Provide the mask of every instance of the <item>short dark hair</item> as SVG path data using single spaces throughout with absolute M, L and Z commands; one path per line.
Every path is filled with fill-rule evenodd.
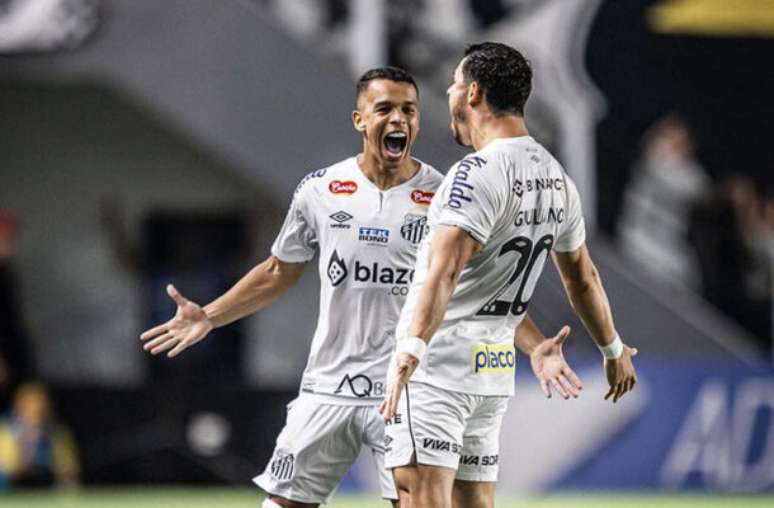
M 462 72 L 466 82 L 477 82 L 485 94 L 486 100 L 492 111 L 496 116 L 508 114 L 520 116 L 524 116 L 524 108 L 531 91 L 532 70 L 530 64 L 520 52 L 505 44 L 490 42 L 469 45 L 465 50 L 465 60 L 462 67 Z
M 412 75 L 402 68 L 391 66 L 385 67 L 375 68 L 367 71 L 361 76 L 356 85 L 356 101 L 359 99 L 360 95 L 366 91 L 371 81 L 384 79 L 396 82 L 403 82 L 410 83 L 415 89 L 419 98 L 419 89 Z

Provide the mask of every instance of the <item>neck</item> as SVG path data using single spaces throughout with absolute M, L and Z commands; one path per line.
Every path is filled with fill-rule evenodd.
M 474 112 L 471 133 L 471 139 L 475 150 L 479 151 L 492 141 L 501 138 L 508 138 L 528 136 L 529 134 L 525 123 L 523 117 L 514 116 L 510 115 L 498 117 L 494 116 L 491 112 L 487 111 L 478 113 Z
M 359 167 L 365 176 L 378 188 L 382 190 L 386 190 L 390 188 L 401 184 L 413 177 L 420 168 L 420 164 L 414 160 L 408 155 L 396 166 L 386 167 L 381 161 L 371 154 L 366 151 L 358 155 L 356 159 Z

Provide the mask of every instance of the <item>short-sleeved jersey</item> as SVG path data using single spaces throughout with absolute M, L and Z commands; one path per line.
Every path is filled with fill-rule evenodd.
M 427 274 L 427 254 L 438 225 L 456 226 L 465 230 L 483 247 L 465 265 L 439 328 L 430 341 L 426 355 L 412 379 L 450 390 L 481 395 L 513 395 L 516 358 L 513 342 L 514 331 L 525 315 L 533 291 L 551 250 L 574 251 L 585 242 L 585 228 L 577 189 L 560 165 L 548 151 L 530 137 L 496 139 L 478 152 L 465 157 L 452 168 L 439 188 L 428 212 L 429 233 L 420 246 L 415 277 L 396 331 L 398 337 L 406 336 Z
M 352 157 L 327 168 L 310 173 L 298 185 L 282 228 L 272 247 L 272 254 L 283 262 L 308 262 L 319 249 L 320 298 L 318 319 L 301 385 L 302 392 L 338 397 L 341 404 L 373 404 L 383 398 L 387 366 L 394 341 L 394 330 L 413 275 L 417 247 L 428 231 L 426 214 L 431 200 L 443 176 L 425 163 L 409 181 L 384 191 L 377 188 L 360 170 L 356 158 Z M 300 313 L 296 319 L 308 318 Z

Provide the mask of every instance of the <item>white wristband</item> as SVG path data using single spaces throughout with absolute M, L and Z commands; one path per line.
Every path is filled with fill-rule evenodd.
M 405 337 L 397 341 L 396 350 L 396 354 L 404 353 L 408 353 L 421 362 L 427 347 L 427 343 L 419 337 Z
M 620 358 L 622 356 L 624 349 L 624 345 L 619 335 L 617 333 L 612 343 L 606 346 L 598 346 L 598 347 L 605 359 L 611 360 Z

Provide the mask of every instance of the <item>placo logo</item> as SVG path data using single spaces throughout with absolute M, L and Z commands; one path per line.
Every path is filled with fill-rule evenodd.
M 434 192 L 426 192 L 418 189 L 414 189 L 411 194 L 411 198 L 414 203 L 426 206 L 430 204 L 432 199 L 434 195 Z
M 349 195 L 353 194 L 357 191 L 358 187 L 356 182 L 350 180 L 344 181 L 335 180 L 329 183 L 329 191 L 334 194 L 344 194 Z
M 473 347 L 473 367 L 474 373 L 494 373 L 515 372 L 515 354 L 513 345 L 508 343 L 496 344 L 484 344 L 480 343 Z

